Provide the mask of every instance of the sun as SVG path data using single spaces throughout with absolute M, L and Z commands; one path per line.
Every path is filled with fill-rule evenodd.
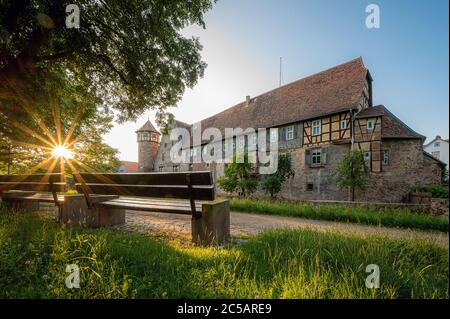
M 52 153 L 54 157 L 57 157 L 67 159 L 72 159 L 74 155 L 72 151 L 67 148 L 63 145 L 59 145 L 54 147 Z

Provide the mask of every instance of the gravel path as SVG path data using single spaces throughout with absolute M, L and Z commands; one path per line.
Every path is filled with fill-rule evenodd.
M 330 231 L 344 233 L 373 234 L 384 235 L 393 238 L 420 239 L 429 240 L 440 246 L 448 248 L 449 244 L 449 240 L 448 233 L 381 227 L 320 220 L 315 220 L 292 217 L 231 212 L 231 233 L 233 237 L 250 236 L 255 235 L 265 230 L 277 228 L 306 229 L 305 228 L 326 232 Z M 145 233 L 179 239 L 188 242 L 190 241 L 190 216 L 184 215 L 157 213 L 127 211 L 126 220 L 126 224 L 116 227 L 125 231 Z

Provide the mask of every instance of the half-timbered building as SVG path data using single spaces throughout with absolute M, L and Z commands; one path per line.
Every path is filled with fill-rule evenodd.
M 280 195 L 286 198 L 312 200 L 316 199 L 329 200 L 347 200 L 347 192 L 338 189 L 333 181 L 333 174 L 340 159 L 353 148 L 364 150 L 364 157 L 372 173 L 371 183 L 367 192 L 356 194 L 356 200 L 396 202 L 401 201 L 413 186 L 439 183 L 441 178 L 442 163 L 425 153 L 422 148 L 424 137 L 413 130 L 382 105 L 373 106 L 372 76 L 360 57 L 351 61 L 275 89 L 255 97 L 247 97 L 245 101 L 203 120 L 199 123 L 202 131 L 208 128 L 216 128 L 225 136 L 225 128 L 259 129 L 257 128 L 276 129 L 274 134 L 269 134 L 268 139 L 277 139 L 280 153 L 290 153 L 295 176 L 286 182 Z M 206 162 L 189 161 L 185 163 L 172 163 L 169 151 L 176 141 L 171 141 L 169 135 L 165 134 L 161 138 L 158 152 L 154 159 L 154 171 L 165 171 L 212 170 L 216 178 L 222 175 L 227 164 L 222 162 L 221 158 Z M 255 150 L 252 146 L 258 137 L 253 133 L 235 137 L 229 141 L 224 141 L 223 145 L 232 145 L 233 149 L 240 143 L 244 144 L 250 152 Z M 192 159 L 203 152 L 210 154 L 214 152 L 207 148 L 208 139 L 190 145 L 186 154 Z M 174 120 L 170 128 L 182 127 L 193 132 L 193 125 Z M 263 196 L 263 192 L 258 192 L 255 196 Z

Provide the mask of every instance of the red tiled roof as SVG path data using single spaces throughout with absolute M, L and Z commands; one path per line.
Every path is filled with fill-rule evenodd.
M 159 132 L 152 124 L 149 120 L 141 127 L 141 128 L 136 131 L 136 132 L 147 131 L 159 133 Z
M 137 162 L 127 161 L 121 161 L 122 166 L 123 165 L 126 172 L 131 173 L 138 172 L 139 170 L 138 164 Z
M 211 128 L 217 128 L 224 134 L 225 128 L 266 128 L 279 126 L 290 123 L 310 119 L 324 115 L 356 108 L 360 103 L 365 82 L 370 75 L 365 67 L 361 57 L 299 80 L 275 89 L 250 99 L 249 104 L 245 101 L 201 121 L 201 129 Z
M 425 137 L 419 134 L 413 130 L 393 114 L 383 105 L 379 105 L 364 109 L 356 115 L 356 118 L 366 118 L 371 117 L 382 116 L 382 138 L 414 138 L 425 139 Z

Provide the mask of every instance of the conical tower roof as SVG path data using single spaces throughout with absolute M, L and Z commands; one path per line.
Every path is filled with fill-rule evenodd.
M 154 132 L 160 134 L 160 132 L 154 127 L 150 121 L 149 119 L 141 128 L 136 131 L 137 132 L 144 132 L 142 131 L 149 132 Z

